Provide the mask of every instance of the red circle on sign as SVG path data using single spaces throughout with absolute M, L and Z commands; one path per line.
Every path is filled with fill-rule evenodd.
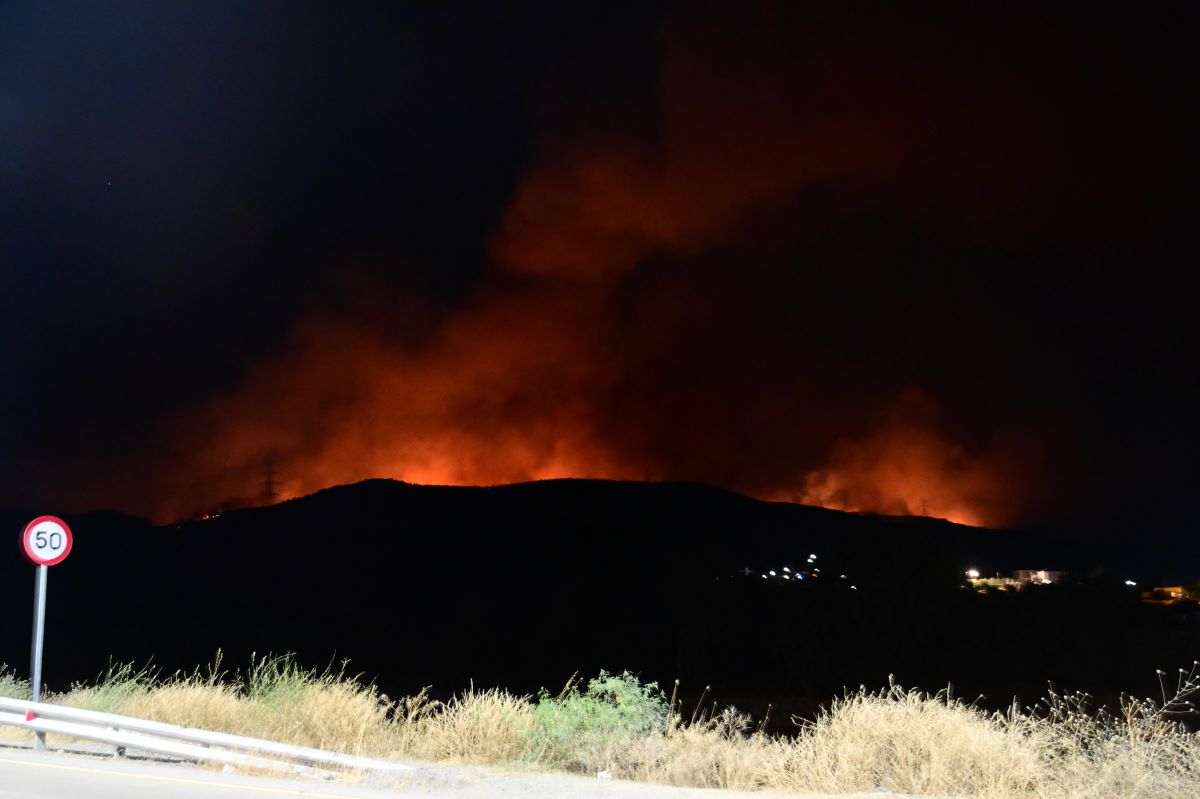
M 24 530 L 21 537 L 22 549 L 27 559 L 35 565 L 53 566 L 61 562 L 69 555 L 73 545 L 73 535 L 69 527 L 63 520 L 53 516 L 40 516 L 29 523 Z M 65 540 L 61 548 L 55 548 L 51 550 L 53 556 L 45 558 L 40 550 L 45 549 L 35 545 L 34 535 L 38 532 L 37 528 L 44 523 L 50 523 L 61 528 Z

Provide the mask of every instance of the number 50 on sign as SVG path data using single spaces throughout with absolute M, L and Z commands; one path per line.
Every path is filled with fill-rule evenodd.
M 57 564 L 64 560 L 70 552 L 74 540 L 68 526 L 60 519 L 50 516 L 43 516 L 35 519 L 27 525 L 22 536 L 22 545 L 25 555 L 34 565 L 49 566 Z

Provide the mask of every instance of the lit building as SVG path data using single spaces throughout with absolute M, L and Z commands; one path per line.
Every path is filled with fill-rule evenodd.
M 1195 601 L 1190 591 L 1182 586 L 1167 586 L 1163 587 L 1156 587 L 1149 591 L 1141 592 L 1142 601 L 1148 603 L 1169 605 L 1184 602 Z
M 1062 583 L 1065 577 L 1065 572 L 1060 570 L 1018 570 L 1013 573 L 1013 580 L 1019 583 L 1025 583 L 1045 585 Z

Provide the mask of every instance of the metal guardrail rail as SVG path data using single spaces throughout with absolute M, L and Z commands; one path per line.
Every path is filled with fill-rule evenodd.
M 53 704 L 0 697 L 0 724 L 26 729 L 34 733 L 47 733 L 106 743 L 119 748 L 129 748 L 187 759 L 288 772 L 306 776 L 329 777 L 337 770 L 399 773 L 413 770 L 410 765 L 265 740 L 192 728 L 101 712 L 71 708 Z

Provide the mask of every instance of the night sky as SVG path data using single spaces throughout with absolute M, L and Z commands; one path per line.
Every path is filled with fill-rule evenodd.
M 0 4 L 0 504 L 50 513 L 112 507 L 166 521 L 256 500 L 265 462 L 277 467 L 285 497 L 378 475 L 424 483 L 491 484 L 560 476 L 698 480 L 763 498 L 1048 530 L 1145 546 L 1179 547 L 1193 538 L 1197 432 L 1192 248 L 1194 57 L 1183 18 L 1169 6 L 988 12 L 962 2 L 895 10 L 798 3 L 662 4 L 114 3 Z

